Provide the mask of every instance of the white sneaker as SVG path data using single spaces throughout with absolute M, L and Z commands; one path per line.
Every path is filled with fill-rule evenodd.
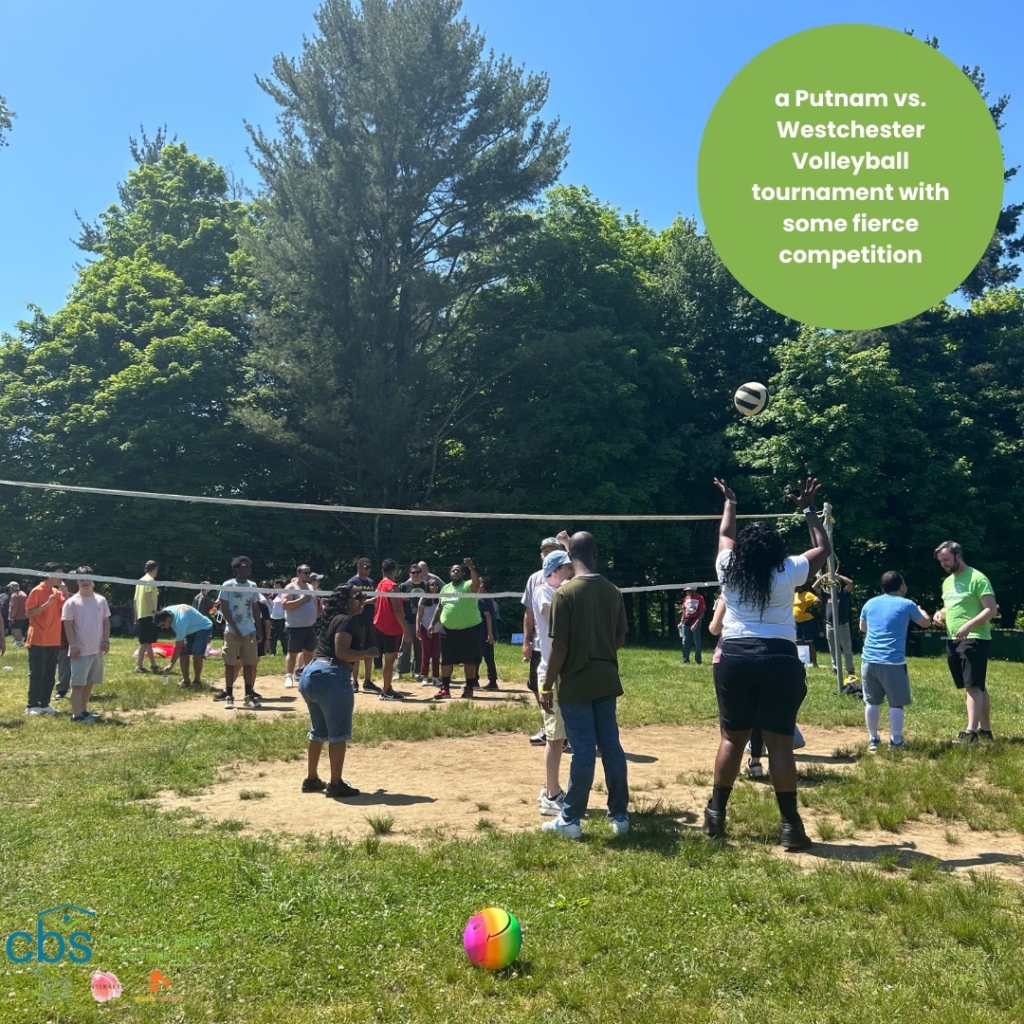
M 261 708 L 261 702 L 254 694 L 250 693 L 245 695 L 243 702 L 243 707 L 248 708 L 257 709 Z
M 224 701 L 224 705 L 225 710 L 234 710 L 235 708 L 233 694 L 229 693 Z
M 630 826 L 629 820 L 627 815 L 623 814 L 610 818 L 610 823 L 613 834 L 617 836 L 621 836 L 625 835 L 629 832 Z
M 542 824 L 541 831 L 550 832 L 575 840 L 582 840 L 582 830 L 579 821 L 567 821 L 560 815 L 552 820 Z
M 45 713 L 43 709 L 39 707 L 35 706 L 33 707 L 26 707 L 25 714 L 31 716 L 37 716 L 42 715 Z
M 38 709 L 38 714 L 49 716 L 57 716 L 61 715 L 61 712 L 51 706 L 48 705 Z
M 286 673 L 284 681 L 284 688 L 293 688 L 295 685 L 295 678 L 293 673 Z
M 436 681 L 427 676 L 420 676 L 420 685 L 426 687 L 433 686 L 437 686 L 441 685 Z
M 549 816 L 553 817 L 561 814 L 565 798 L 565 794 L 562 790 L 553 798 L 549 798 L 546 794 L 546 790 L 542 789 L 541 793 L 538 799 L 540 806 L 540 814 L 544 816 Z

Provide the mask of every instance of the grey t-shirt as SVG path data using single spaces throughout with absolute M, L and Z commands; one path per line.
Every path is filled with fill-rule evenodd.
M 291 609 L 285 609 L 285 617 L 286 627 L 291 628 L 309 627 L 315 625 L 318 617 L 317 609 L 316 592 L 312 587 L 302 587 L 292 582 L 285 589 L 283 593 L 286 600 L 291 600 L 295 594 L 301 594 L 312 598 Z

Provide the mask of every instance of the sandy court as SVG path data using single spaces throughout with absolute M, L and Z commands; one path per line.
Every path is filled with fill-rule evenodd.
M 225 766 L 217 783 L 201 796 L 182 798 L 164 792 L 158 802 L 163 809 L 189 808 L 215 820 L 235 819 L 245 822 L 247 832 L 320 833 L 356 842 L 373 833 L 369 818 L 392 818 L 392 831 L 383 841 L 423 844 L 437 838 L 473 838 L 492 826 L 506 833 L 537 829 L 542 822 L 536 799 L 543 780 L 542 750 L 521 735 L 502 734 L 408 742 L 388 741 L 377 747 L 352 746 L 343 776 L 363 794 L 346 801 L 330 801 L 321 795 L 300 793 L 306 760 Z M 709 791 L 717 734 L 712 727 L 652 726 L 621 730 L 628 759 L 633 813 L 651 811 L 681 830 L 698 830 Z M 820 844 L 795 860 L 808 867 L 830 860 L 872 863 L 882 854 L 895 854 L 904 868 L 919 858 L 937 859 L 943 869 L 960 872 L 981 868 L 1017 882 L 1023 881 L 1019 835 L 972 832 L 965 827 L 923 819 L 907 825 L 899 834 L 862 831 L 853 838 Z M 862 740 L 862 729 L 804 728 L 807 746 L 797 754 L 798 764 L 847 771 L 854 762 L 843 753 Z M 591 820 L 583 827 L 606 837 L 603 792 L 596 790 L 591 799 Z M 945 835 L 954 830 L 960 842 L 951 846 Z M 562 766 L 562 785 L 567 783 L 568 758 Z M 813 817 L 807 817 L 808 832 L 816 836 Z M 373 701 L 372 710 L 395 706 Z M 325 751 L 320 774 L 327 774 Z M 741 779 L 739 786 L 760 784 Z

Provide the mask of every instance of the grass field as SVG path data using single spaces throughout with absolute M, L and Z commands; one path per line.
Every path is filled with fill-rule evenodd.
M 767 787 L 740 786 L 729 811 L 733 841 L 716 846 L 670 813 L 634 814 L 631 834 L 617 840 L 597 814 L 583 843 L 487 828 L 471 843 L 434 838 L 424 849 L 382 840 L 389 821 L 368 822 L 364 840 L 349 844 L 321 836 L 254 838 L 238 834 L 238 823 L 160 812 L 148 799 L 164 789 L 191 795 L 211 784 L 225 763 L 303 757 L 304 719 L 256 720 L 256 716 L 169 722 L 118 714 L 187 697 L 158 679 L 130 674 L 129 641 L 116 641 L 98 707 L 106 720 L 95 727 L 23 715 L 27 667 L 24 651 L 9 649 L 0 672 L 0 865 L 3 933 L 34 931 L 37 912 L 66 903 L 94 909 L 90 963 L 1 962 L 0 1021 L 67 1022 L 99 1020 L 257 1022 L 369 1021 L 752 1022 L 940 1021 L 954 1023 L 1024 1020 L 1024 889 L 983 872 L 955 878 L 924 857 L 904 869 L 891 857 L 851 865 L 836 859 L 807 872 L 771 852 L 778 819 Z M 996 744 L 963 749 L 948 742 L 962 726 L 963 708 L 940 660 L 911 662 L 915 702 L 907 717 L 908 749 L 868 758 L 862 744 L 850 748 L 852 767 L 806 766 L 801 798 L 808 820 L 824 815 L 835 838 L 883 828 L 893 833 L 925 812 L 961 828 L 1024 832 L 1024 666 L 995 662 L 990 670 Z M 625 649 L 622 660 L 627 697 L 619 704 L 622 725 L 715 723 L 710 667 L 681 667 L 678 652 Z M 499 711 L 457 706 L 435 713 L 359 713 L 354 745 L 536 728 L 534 710 L 512 703 Z M 524 929 L 524 951 L 511 969 L 491 975 L 471 967 L 461 949 L 461 930 L 471 913 L 493 903 L 516 913 Z M 801 723 L 861 726 L 862 705 L 834 694 L 832 678 L 813 672 Z M 89 994 L 88 976 L 96 969 L 116 972 L 124 988 L 121 998 L 100 1006 Z M 503 678 L 526 678 L 515 648 L 500 649 Z M 155 968 L 170 980 L 171 990 L 150 998 L 148 975 Z M 279 657 L 263 663 L 266 672 L 284 671 Z

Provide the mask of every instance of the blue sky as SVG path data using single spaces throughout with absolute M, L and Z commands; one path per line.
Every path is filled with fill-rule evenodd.
M 297 54 L 303 35 L 313 33 L 316 0 L 179 0 L 174 4 L 140 4 L 123 0 L 25 0 L 0 7 L 0 92 L 19 116 L 0 154 L 0 331 L 11 330 L 32 302 L 51 314 L 63 304 L 82 254 L 68 240 L 77 233 L 76 210 L 88 221 L 116 199 L 116 185 L 131 167 L 127 136 L 165 125 L 194 151 L 221 163 L 252 187 L 259 184 L 247 158 L 243 119 L 271 128 L 275 107 L 254 83 L 254 74 L 268 74 L 275 53 Z M 681 0 L 464 0 L 463 13 L 486 34 L 490 46 L 552 80 L 547 113 L 571 128 L 571 153 L 563 181 L 588 185 L 597 196 L 663 229 L 678 214 L 697 217 L 696 162 L 703 126 L 718 96 L 735 73 L 762 49 L 799 30 L 836 22 L 866 22 L 938 36 L 942 50 L 954 63 L 982 66 L 993 94 L 1012 94 L 1003 141 L 1008 164 L 1024 163 L 1024 70 L 1018 49 L 1024 20 L 1017 1 L 895 0 L 695 3 Z M 1024 171 L 1009 196 L 1024 199 Z

